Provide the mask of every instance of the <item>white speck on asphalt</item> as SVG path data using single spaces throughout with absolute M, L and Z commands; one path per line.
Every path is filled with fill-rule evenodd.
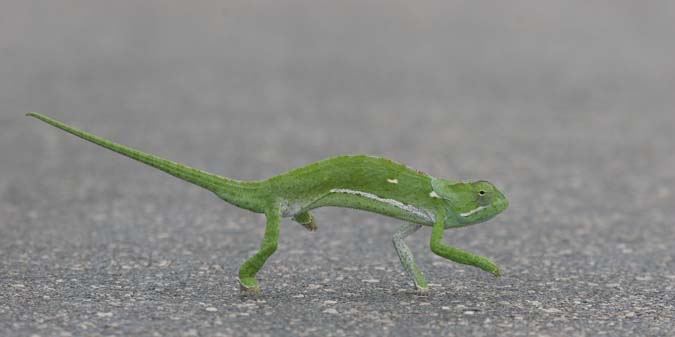
M 339 314 L 339 313 L 336 309 L 332 308 L 328 308 L 330 309 L 327 309 L 321 312 L 324 312 L 322 313 L 335 314 Z

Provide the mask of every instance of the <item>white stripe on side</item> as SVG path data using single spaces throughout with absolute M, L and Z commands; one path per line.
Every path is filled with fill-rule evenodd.
M 382 198 L 370 193 L 359 191 L 352 190 L 348 189 L 331 189 L 330 192 L 335 193 L 343 193 L 361 196 L 369 199 L 374 200 L 385 203 L 421 217 L 429 221 L 434 222 L 433 217 L 427 212 L 413 206 L 407 205 L 396 200 L 392 199 L 388 199 Z

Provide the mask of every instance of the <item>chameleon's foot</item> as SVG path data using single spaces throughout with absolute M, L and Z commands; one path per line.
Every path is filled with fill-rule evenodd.
M 317 230 L 318 228 L 318 227 L 313 217 L 310 222 L 305 224 L 302 224 L 307 230 L 312 232 Z
M 429 295 L 429 288 L 427 287 L 422 287 L 416 286 L 415 294 L 421 296 L 425 296 Z
M 316 231 L 318 228 L 313 215 L 309 212 L 305 212 L 297 214 L 293 218 L 293 220 L 297 222 L 307 229 L 309 231 Z
M 485 271 L 491 274 L 495 277 L 500 277 L 501 275 L 499 268 L 495 263 L 488 259 L 480 256 L 472 256 L 476 260 L 467 264 L 469 264 Z M 470 253 L 462 252 L 462 253 L 471 255 Z
M 243 278 L 239 278 L 240 291 L 251 294 L 259 294 L 261 291 L 259 286 L 255 278 L 251 277 L 247 277 Z
M 500 277 L 501 275 L 499 267 L 491 261 L 486 259 L 486 261 L 483 265 L 479 265 L 479 269 L 480 268 L 490 273 L 495 277 Z

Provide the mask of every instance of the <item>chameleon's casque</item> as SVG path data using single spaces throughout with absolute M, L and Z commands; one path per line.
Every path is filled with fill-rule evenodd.
M 317 230 L 317 223 L 310 210 L 326 206 L 355 208 L 388 216 L 406 221 L 393 235 L 393 244 L 404 268 L 411 278 L 418 291 L 427 291 L 428 285 L 403 239 L 423 226 L 433 226 L 430 242 L 431 252 L 456 262 L 474 266 L 499 276 L 499 268 L 490 260 L 447 245 L 442 242 L 443 231 L 448 228 L 465 226 L 489 220 L 508 207 L 508 201 L 496 187 L 487 181 L 462 182 L 432 177 L 424 173 L 387 159 L 363 155 L 339 156 L 326 159 L 262 181 L 241 181 L 223 177 L 139 151 L 82 131 L 38 113 L 27 113 L 29 115 L 91 142 L 129 157 L 211 191 L 224 200 L 239 207 L 266 215 L 267 223 L 264 238 L 259 251 L 241 266 L 238 279 L 243 290 L 257 292 L 259 288 L 255 276 L 277 247 L 280 220 L 284 217 L 291 218 L 309 230 Z

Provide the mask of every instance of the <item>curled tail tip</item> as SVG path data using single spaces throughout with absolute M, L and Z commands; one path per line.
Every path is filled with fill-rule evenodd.
M 26 115 L 25 116 L 33 117 L 37 117 L 40 115 L 36 112 L 28 112 L 24 114 Z

